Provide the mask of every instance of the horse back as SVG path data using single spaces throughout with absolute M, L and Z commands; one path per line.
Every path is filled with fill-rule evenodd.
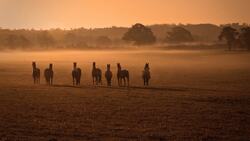
M 33 75 L 32 73 L 33 77 L 40 77 L 40 69 L 37 68 L 33 70 Z
M 143 76 L 142 74 L 143 78 L 151 79 L 149 78 L 151 78 L 150 71 L 148 70 L 144 70 L 143 72 Z
M 93 77 L 97 76 L 101 76 L 102 72 L 101 69 L 97 68 L 92 70 L 92 75 Z
M 45 68 L 44 75 L 46 78 L 53 78 L 54 73 L 53 70 L 51 70 L 47 68 L 46 70 Z
M 106 71 L 105 74 L 106 79 L 111 79 L 113 75 L 111 71 Z
M 129 71 L 127 70 L 120 70 L 122 71 L 118 72 L 119 77 L 126 78 L 124 77 L 129 77 Z

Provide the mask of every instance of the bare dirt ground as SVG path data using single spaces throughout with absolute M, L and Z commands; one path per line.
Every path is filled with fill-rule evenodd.
M 29 52 L 0 52 L 0 140 L 39 140 L 43 141 L 54 140 L 66 141 L 70 140 L 77 141 L 85 140 L 110 141 L 156 141 L 181 140 L 208 141 L 220 140 L 235 141 L 245 141 L 250 140 L 250 53 L 242 52 L 229 52 L 220 50 L 180 51 L 169 50 L 169 51 L 87 51 Z M 111 63 L 112 72 L 116 75 L 116 63 L 120 62 L 122 66 L 130 71 L 131 77 L 131 88 L 119 88 L 114 77 L 113 82 L 114 87 L 108 88 L 104 86 L 98 87 L 93 87 L 90 75 L 93 60 L 104 72 L 107 63 Z M 39 68 L 43 71 L 50 63 L 54 63 L 55 79 L 55 85 L 50 87 L 45 85 L 43 76 L 41 85 L 33 85 L 31 74 L 31 64 L 33 60 L 37 61 Z M 72 64 L 76 60 L 83 71 L 82 87 L 71 87 L 71 76 Z M 152 75 L 151 86 L 146 88 L 142 86 L 141 72 L 145 63 L 149 61 Z

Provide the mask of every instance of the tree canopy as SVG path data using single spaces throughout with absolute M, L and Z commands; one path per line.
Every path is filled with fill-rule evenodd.
M 229 50 L 231 50 L 232 47 L 239 33 L 238 33 L 236 29 L 235 29 L 230 26 L 227 26 L 223 27 L 223 28 L 220 35 L 219 36 L 219 40 L 221 40 L 225 39 L 227 42 Z
M 242 41 L 244 46 L 248 48 L 249 51 L 250 49 L 250 27 L 245 27 L 241 29 L 241 34 L 240 35 L 241 41 Z
M 191 42 L 194 41 L 193 37 L 190 31 L 189 31 L 182 27 L 178 26 L 176 27 L 174 27 L 171 32 L 167 32 L 167 34 L 165 40 L 166 42 L 175 43 Z
M 131 41 L 138 45 L 148 44 L 152 44 L 156 42 L 156 38 L 150 28 L 147 27 L 142 24 L 138 23 L 134 25 L 124 34 L 124 35 L 122 39 L 126 41 Z
M 98 38 L 97 36 L 96 43 L 96 44 L 101 45 L 111 45 L 112 44 L 112 40 L 107 36 L 99 36 Z

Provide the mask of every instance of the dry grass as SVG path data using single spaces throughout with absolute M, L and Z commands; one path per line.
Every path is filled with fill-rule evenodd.
M 0 140 L 48 140 L 52 139 L 61 140 L 100 140 L 113 141 L 122 140 L 149 141 L 172 140 L 193 140 L 197 141 L 224 140 L 249 140 L 250 136 L 250 54 L 239 52 L 227 52 L 226 51 L 168 51 L 98 52 L 47 52 L 39 53 L 9 52 L 1 53 L 0 64 Z M 116 72 L 116 63 L 119 62 L 130 71 L 132 76 L 131 83 L 131 88 L 117 88 L 115 78 L 113 88 L 91 86 L 91 64 L 93 60 L 104 70 L 107 63 L 111 63 L 113 72 Z M 51 87 L 40 85 L 36 86 L 32 84 L 31 73 L 31 60 L 36 60 L 42 70 L 51 62 L 55 64 L 55 86 Z M 72 62 L 77 60 L 84 73 L 82 87 L 71 87 L 71 74 Z M 150 62 L 152 77 L 151 86 L 147 88 L 142 88 L 141 72 L 145 62 Z

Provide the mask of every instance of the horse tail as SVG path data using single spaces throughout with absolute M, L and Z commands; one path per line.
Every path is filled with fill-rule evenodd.
M 80 85 L 81 77 L 81 73 L 82 73 L 80 68 L 78 68 L 78 79 L 77 77 L 78 81 L 79 86 Z
M 99 80 L 99 83 L 102 83 L 102 71 L 100 70 L 99 78 L 100 76 Z
M 127 76 L 128 86 L 129 86 L 130 77 L 129 72 L 128 70 L 127 72 Z
M 37 80 L 39 84 L 40 82 L 40 69 L 37 69 Z
M 82 69 L 78 69 L 79 75 L 80 79 L 81 77 L 82 71 L 80 70 Z
M 40 78 L 40 69 L 37 69 L 37 77 Z
M 75 75 L 75 71 L 73 69 L 72 73 L 72 77 L 74 80 Z

